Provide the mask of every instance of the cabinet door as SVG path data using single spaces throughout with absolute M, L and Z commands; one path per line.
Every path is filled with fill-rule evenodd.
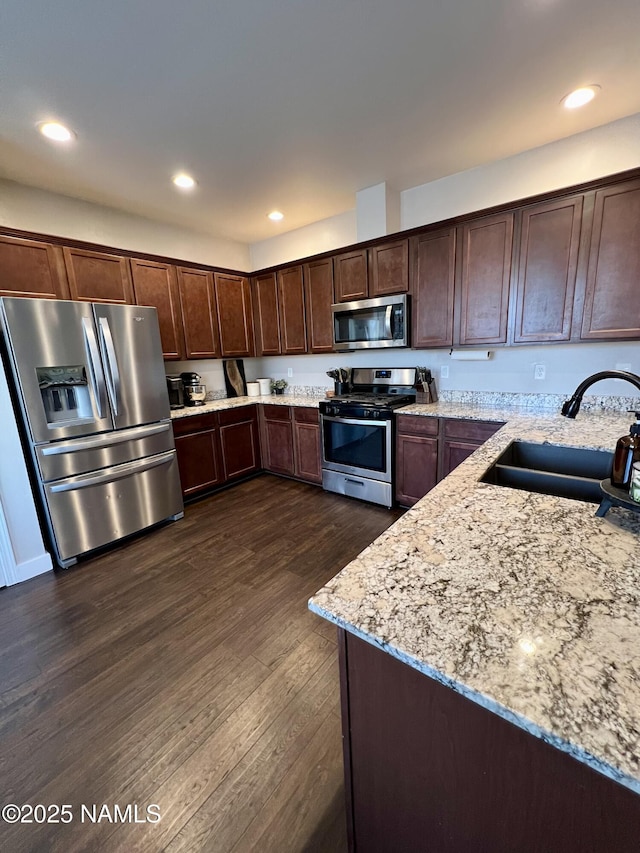
M 438 455 L 438 439 L 414 435 L 408 435 L 398 434 L 396 438 L 396 499 L 402 506 L 412 506 L 431 489 L 436 485 L 437 479 Z
M 587 275 L 587 281 L 581 338 L 586 340 L 640 338 L 640 180 L 633 180 L 596 192 L 593 224 Z
M 62 248 L 48 243 L 20 239 L 2 235 L 0 239 L 0 296 L 22 296 L 34 298 L 54 298 L 69 299 L 70 295 L 64 263 Z
M 272 472 L 292 476 L 294 472 L 294 461 L 293 434 L 290 407 L 265 404 L 260 409 L 262 459 L 264 468 Z
M 333 261 L 336 302 L 345 302 L 368 297 L 368 281 L 367 250 L 363 249 L 334 256 Z
M 571 334 L 572 316 L 583 204 L 583 197 L 579 196 L 561 201 L 554 201 L 531 206 L 522 211 L 518 273 L 517 277 L 513 341 L 519 343 L 570 340 Z
M 411 252 L 412 264 L 411 283 L 412 303 L 411 307 L 413 332 L 412 346 L 416 348 L 425 348 L 446 346 L 450 347 L 453 343 L 453 325 L 455 270 L 456 228 L 450 228 L 440 231 L 436 231 L 415 237 L 411 239 Z
M 219 412 L 221 456 L 225 481 L 249 475 L 259 470 L 260 466 L 257 414 L 255 405 L 238 409 Z
M 321 456 L 321 445 L 319 419 L 319 414 L 317 410 L 300 407 L 293 409 L 295 476 L 303 480 L 314 483 L 322 483 Z
M 216 358 L 220 356 L 216 317 L 213 273 L 182 267 L 177 267 L 178 288 L 183 325 L 186 358 Z
M 505 343 L 507 338 L 507 323 L 513 228 L 513 213 L 509 212 L 469 222 L 461 227 L 461 275 L 459 343 L 477 345 L 493 343 Z
M 278 285 L 278 298 L 280 321 L 280 335 L 283 354 L 303 354 L 307 352 L 306 337 L 303 273 L 301 265 L 277 271 Z
M 135 304 L 128 258 L 110 254 L 65 247 L 63 251 L 71 296 L 73 300 L 127 304 Z
M 503 423 L 485 422 L 455 419 L 442 419 L 442 454 L 439 479 L 443 478 L 452 471 L 504 425 Z
M 305 264 L 303 268 L 303 275 L 305 291 L 306 323 L 309 351 L 314 353 L 333 352 L 333 338 L 331 306 L 333 302 L 333 263 L 331 257 Z
M 250 284 L 248 278 L 219 273 L 215 273 L 214 277 L 215 283 L 216 301 L 221 350 L 222 356 L 231 357 L 251 356 L 254 352 L 253 337 L 253 328 Z
M 181 436 L 176 436 L 175 443 L 183 495 L 187 496 L 223 484 L 222 473 L 219 458 L 219 437 L 217 428 Z
M 176 269 L 172 265 L 137 259 L 132 259 L 131 264 L 136 304 L 155 307 L 157 311 L 164 358 L 176 360 L 184 357 L 184 347 L 183 328 L 176 274 Z
M 252 278 L 252 290 L 256 351 L 256 356 L 275 355 L 281 354 L 279 313 L 278 308 L 278 288 L 275 273 L 269 273 Z
M 369 248 L 369 261 L 370 277 L 369 296 L 374 297 L 409 292 L 409 261 L 408 240 L 405 239 Z

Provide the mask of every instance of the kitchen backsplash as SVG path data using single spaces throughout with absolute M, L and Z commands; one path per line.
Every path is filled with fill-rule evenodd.
M 444 402 L 501 407 L 513 407 L 537 409 L 560 409 L 563 403 L 570 395 L 505 392 L 459 391 L 440 390 L 439 395 L 440 400 Z M 640 397 L 627 397 L 607 395 L 585 395 L 581 405 L 581 411 L 615 411 L 640 410 Z
M 438 393 L 440 401 L 472 406 L 483 406 L 501 408 L 531 409 L 532 411 L 549 410 L 559 410 L 569 395 L 519 393 L 511 392 L 451 391 L 443 390 Z M 640 397 L 633 397 L 584 395 L 580 411 L 640 411 Z M 300 397 L 324 397 L 328 387 L 312 385 L 291 385 L 286 388 L 285 394 Z M 207 401 L 223 399 L 227 396 L 225 390 L 212 390 L 207 393 Z

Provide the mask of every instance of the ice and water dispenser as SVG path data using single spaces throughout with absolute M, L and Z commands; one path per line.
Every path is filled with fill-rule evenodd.
M 38 383 L 48 424 L 52 425 L 69 424 L 85 421 L 93 416 L 89 389 L 85 367 L 81 365 L 71 365 L 73 366 L 41 367 L 36 368 Z

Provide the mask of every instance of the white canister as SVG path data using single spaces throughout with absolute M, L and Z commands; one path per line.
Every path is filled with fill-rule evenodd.
M 270 378 L 258 378 L 257 381 L 259 388 L 260 395 L 269 395 L 271 392 L 270 386 L 271 380 Z
M 247 395 L 251 397 L 260 396 L 260 387 L 258 382 L 247 382 Z

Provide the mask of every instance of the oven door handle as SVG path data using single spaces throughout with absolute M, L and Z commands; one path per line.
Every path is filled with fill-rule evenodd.
M 338 423 L 371 426 L 378 426 L 384 428 L 390 423 L 391 419 L 390 417 L 386 417 L 378 419 L 363 419 L 347 417 L 339 417 L 323 415 L 322 416 L 323 421 Z

